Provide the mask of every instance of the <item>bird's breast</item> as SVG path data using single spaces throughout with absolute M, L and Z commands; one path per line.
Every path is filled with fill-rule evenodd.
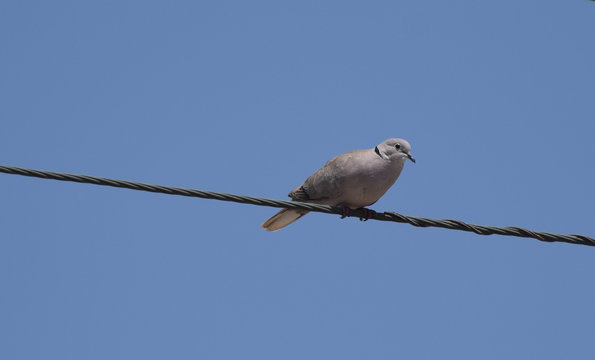
M 349 180 L 344 185 L 344 191 L 341 197 L 341 201 L 343 205 L 353 208 L 358 208 L 368 206 L 374 203 L 385 194 L 388 189 L 393 185 L 400 174 L 404 164 L 392 163 L 387 163 L 380 167 L 376 163 L 364 168 L 360 173 L 349 176 Z

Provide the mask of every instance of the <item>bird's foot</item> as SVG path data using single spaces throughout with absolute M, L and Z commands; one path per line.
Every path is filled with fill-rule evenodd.
M 366 208 L 363 207 L 358 210 L 361 210 L 363 214 L 359 217 L 360 221 L 366 221 L 370 219 L 371 218 L 375 218 L 376 214 L 377 213 L 373 210 Z
M 364 207 L 357 209 L 362 212 L 362 215 L 359 217 L 360 221 L 366 221 L 370 219 L 371 218 L 375 218 L 376 214 L 377 213 L 373 210 Z M 342 219 L 351 216 L 351 208 L 350 208 L 346 206 L 344 207 L 343 208 L 343 213 L 341 217 Z
M 343 219 L 347 217 L 351 216 L 351 209 L 349 207 L 345 206 L 343 208 L 343 213 L 341 217 L 341 219 Z

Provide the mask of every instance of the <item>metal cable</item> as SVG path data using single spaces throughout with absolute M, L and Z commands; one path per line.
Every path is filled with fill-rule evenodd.
M 24 176 L 92 184 L 175 195 L 228 201 L 269 207 L 302 209 L 317 212 L 345 215 L 343 208 L 292 201 L 285 201 L 208 191 L 192 189 L 172 187 L 98 177 L 54 172 L 0 165 L 0 172 Z M 418 227 L 435 227 L 472 232 L 481 235 L 490 235 L 495 234 L 499 235 L 532 238 L 546 242 L 563 242 L 582 245 L 595 246 L 595 239 L 587 236 L 574 234 L 563 235 L 529 230 L 518 227 L 499 227 L 469 224 L 458 220 L 444 219 L 436 219 L 408 216 L 393 212 L 375 213 L 359 209 L 351 211 L 347 216 L 363 218 L 367 216 L 371 219 L 383 221 L 390 221 L 409 224 Z

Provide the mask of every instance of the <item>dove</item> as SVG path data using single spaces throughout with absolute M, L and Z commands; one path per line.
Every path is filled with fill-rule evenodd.
M 374 204 L 395 182 L 399 176 L 407 160 L 416 161 L 411 154 L 411 146 L 405 139 L 392 138 L 384 141 L 374 148 L 351 151 L 337 156 L 329 161 L 321 168 L 313 174 L 301 185 L 290 192 L 288 196 L 294 201 L 306 202 L 341 207 L 348 213 L 350 209 L 358 209 Z M 270 231 L 277 231 L 306 215 L 310 211 L 299 209 L 286 209 L 281 210 L 262 224 L 263 229 Z

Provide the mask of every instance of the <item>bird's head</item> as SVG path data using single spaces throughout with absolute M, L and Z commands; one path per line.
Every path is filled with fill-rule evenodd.
M 398 138 L 392 138 L 384 141 L 376 147 L 375 151 L 383 158 L 388 160 L 392 160 L 401 159 L 405 161 L 408 159 L 415 163 L 416 161 L 411 154 L 411 146 L 406 140 Z

